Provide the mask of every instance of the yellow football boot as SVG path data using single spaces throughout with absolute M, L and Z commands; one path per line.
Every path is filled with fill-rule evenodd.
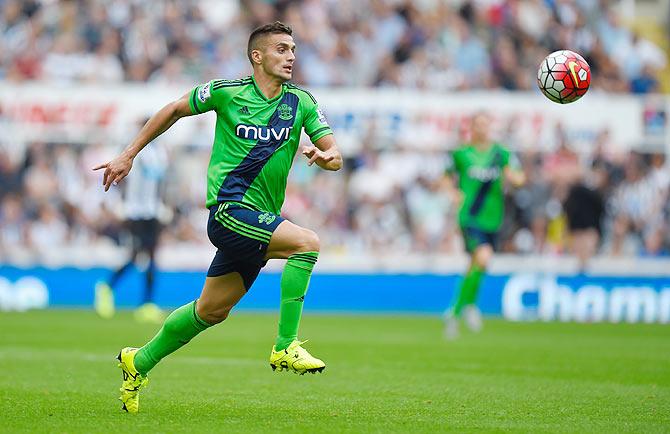
M 114 294 L 111 287 L 105 282 L 100 282 L 96 283 L 95 290 L 94 308 L 99 316 L 105 319 L 109 319 L 114 316 L 115 312 Z
M 134 315 L 136 321 L 141 322 L 147 323 L 162 324 L 166 317 L 165 313 L 154 303 L 145 303 L 135 310 Z
M 303 375 L 308 372 L 313 374 L 318 372 L 322 372 L 325 368 L 325 363 L 321 360 L 314 357 L 305 349 L 301 345 L 306 343 L 295 340 L 286 349 L 278 351 L 273 347 L 270 358 L 270 365 L 273 370 L 280 372 L 284 370 L 290 370 L 296 373 Z
M 139 410 L 139 395 L 140 389 L 148 384 L 148 377 L 140 374 L 136 369 L 134 365 L 134 358 L 138 348 L 127 347 L 122 349 L 117 357 L 119 362 L 118 367 L 122 368 L 123 380 L 120 390 L 121 394 L 120 399 L 123 404 L 122 409 L 129 413 L 137 413 Z

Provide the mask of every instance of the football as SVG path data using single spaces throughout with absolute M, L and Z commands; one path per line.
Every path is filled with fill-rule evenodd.
M 571 103 L 579 99 L 588 91 L 591 80 L 591 73 L 589 65 L 581 55 L 569 50 L 560 50 L 552 53 L 543 59 L 538 70 L 537 77 L 538 85 L 543 94 L 552 101 L 557 103 L 564 104 Z

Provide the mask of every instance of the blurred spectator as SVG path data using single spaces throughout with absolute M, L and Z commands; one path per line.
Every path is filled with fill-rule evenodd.
M 658 76 L 668 61 L 665 53 L 654 43 L 628 30 L 613 7 L 600 11 L 594 2 L 524 0 L 520 1 L 446 3 L 433 1 L 388 0 L 267 2 L 258 0 L 195 1 L 148 3 L 136 0 L 90 1 L 29 1 L 7 0 L 0 3 L 0 75 L 15 80 L 34 80 L 78 82 L 150 81 L 188 85 L 217 77 L 232 78 L 250 73 L 245 54 L 246 36 L 255 25 L 280 18 L 294 27 L 300 58 L 296 65 L 295 81 L 313 86 L 374 86 L 429 87 L 433 90 L 492 88 L 529 89 L 533 84 L 534 71 L 542 57 L 554 50 L 568 48 L 580 51 L 593 67 L 593 86 L 609 91 L 653 92 L 658 90 Z
M 410 222 L 410 228 L 413 235 L 413 250 L 424 252 L 438 251 L 455 246 L 450 246 L 457 228 L 451 227 L 455 221 L 455 212 L 446 193 L 440 190 L 438 182 L 419 176 L 416 183 L 412 184 L 407 191 L 407 204 Z
M 580 270 L 585 270 L 589 259 L 596 254 L 599 245 L 602 232 L 602 220 L 605 210 L 603 198 L 598 190 L 582 182 L 578 182 L 571 186 L 564 204 L 564 208 L 568 223 L 570 248 L 579 261 Z
M 31 221 L 28 227 L 28 244 L 38 251 L 42 251 L 47 250 L 53 246 L 61 246 L 67 244 L 69 234 L 68 227 L 62 214 L 51 204 L 45 203 L 38 210 L 37 218 Z
M 0 199 L 2 199 L 6 194 L 20 190 L 21 179 L 18 164 L 11 159 L 9 155 L 4 149 L 0 147 Z
M 143 2 L 136 0 L 82 1 L 36 1 L 0 0 L 0 80 L 104 84 L 118 82 L 141 82 L 188 87 L 213 78 L 236 78 L 250 73 L 245 51 L 249 30 L 258 24 L 280 18 L 293 25 L 298 46 L 295 81 L 313 86 L 391 86 L 440 92 L 473 89 L 527 90 L 535 85 L 533 79 L 539 61 L 553 49 L 572 48 L 581 52 L 592 66 L 593 86 L 607 92 L 658 92 L 661 70 L 666 67 L 667 57 L 654 43 L 625 28 L 616 12 L 599 1 L 537 0 L 468 1 L 456 2 L 393 0 L 292 1 L 226 0 Z M 285 216 L 318 231 L 330 252 L 365 253 L 380 251 L 461 253 L 460 236 L 454 225 L 453 205 L 434 182 L 443 168 L 443 154 L 457 139 L 425 114 L 388 128 L 366 123 L 367 137 L 350 145 L 344 172 L 335 176 L 295 164 L 286 193 Z M 560 127 L 548 140 L 551 152 L 524 144 L 519 156 L 530 182 L 510 196 L 501 244 L 507 252 L 538 253 L 577 253 L 582 264 L 600 247 L 603 253 L 657 255 L 667 251 L 670 173 L 663 155 L 628 155 L 604 130 L 576 152 Z M 9 138 L 2 136 L 0 146 L 0 252 L 11 252 L 14 246 L 28 246 L 37 251 L 52 243 L 83 245 L 118 245 L 121 231 L 114 208 L 116 189 L 103 195 L 98 174 L 89 171 L 93 163 L 104 160 L 111 149 L 100 143 L 33 143 L 25 150 L 13 148 Z M 166 185 L 166 205 L 176 212 L 164 233 L 166 248 L 181 244 L 208 245 L 203 228 L 204 183 L 196 174 L 206 173 L 211 138 L 204 134 L 175 149 Z M 506 141 L 513 145 L 523 141 L 514 121 L 509 122 Z
M 639 74 L 631 80 L 630 87 L 630 91 L 633 93 L 640 94 L 658 92 L 659 90 L 659 83 L 656 75 L 650 65 L 645 65 Z
M 649 175 L 645 176 L 645 163 L 640 155 L 631 153 L 624 166 L 625 178 L 615 192 L 611 200 L 611 210 L 613 217 L 612 253 L 616 255 L 627 254 L 645 254 L 656 255 L 662 253 L 663 208 L 665 204 L 667 191 L 661 189 L 656 180 Z
M 583 265 L 596 252 L 619 255 L 660 255 L 668 251 L 667 231 L 670 214 L 667 204 L 670 177 L 664 154 L 608 153 L 610 143 L 605 132 L 596 137 L 593 153 L 579 157 L 565 142 L 553 152 L 523 151 L 519 156 L 529 182 L 508 198 L 507 215 L 501 233 L 501 245 L 506 252 L 546 254 L 575 253 Z M 296 162 L 290 176 L 283 212 L 286 217 L 323 233 L 324 249 L 330 252 L 365 254 L 393 250 L 398 252 L 461 253 L 461 238 L 455 226 L 454 207 L 449 198 L 435 183 L 443 165 L 440 151 L 425 150 L 421 152 L 396 144 L 379 153 L 367 141 L 347 162 L 346 171 L 335 175 L 319 171 Z M 0 147 L 0 176 L 12 187 L 0 189 L 0 252 L 9 253 L 16 246 L 26 246 L 38 255 L 47 245 L 121 245 L 122 231 L 117 217 L 118 189 L 101 192 L 99 174 L 89 171 L 93 161 L 104 160 L 110 149 L 99 145 L 79 146 L 64 144 L 35 143 L 26 148 L 25 154 L 16 164 Z M 183 146 L 173 149 L 166 184 L 166 205 L 176 211 L 164 231 L 164 247 L 168 249 L 181 244 L 207 246 L 207 240 L 202 226 L 204 184 L 193 173 L 206 173 L 209 149 Z
M 0 255 L 8 255 L 13 249 L 27 245 L 27 238 L 26 233 L 28 221 L 18 196 L 12 194 L 4 196 L 0 201 Z

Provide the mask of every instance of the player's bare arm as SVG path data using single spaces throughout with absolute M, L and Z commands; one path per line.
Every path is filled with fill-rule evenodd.
M 149 143 L 171 127 L 180 118 L 193 115 L 189 105 L 189 93 L 186 93 L 184 96 L 166 105 L 150 118 L 140 131 L 132 142 L 114 159 L 106 163 L 101 164 L 93 168 L 93 170 L 105 169 L 103 177 L 103 183 L 105 191 L 108 191 L 112 184 L 117 184 L 128 175 L 132 167 L 133 160 L 138 153 Z
M 311 146 L 305 147 L 302 152 L 303 155 L 308 158 L 308 165 L 311 165 L 315 163 L 321 168 L 325 170 L 336 171 L 342 167 L 342 157 L 333 135 L 329 134 L 319 139 Z
M 507 166 L 504 170 L 504 174 L 505 178 L 513 187 L 518 188 L 523 186 L 526 182 L 526 175 L 522 170 L 514 168 Z
M 446 192 L 452 203 L 456 205 L 460 205 L 463 199 L 463 195 L 461 191 L 457 187 L 452 175 L 446 174 L 440 179 L 440 188 Z

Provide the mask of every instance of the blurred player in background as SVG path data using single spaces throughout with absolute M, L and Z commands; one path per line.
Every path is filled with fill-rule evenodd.
M 253 75 L 239 80 L 215 80 L 196 87 L 181 98 L 165 106 L 151 118 L 128 147 L 116 158 L 93 169 L 105 169 L 103 180 L 105 190 L 122 180 L 130 171 L 135 157 L 145 146 L 181 118 L 210 111 L 218 113 L 214 141 L 208 172 L 207 206 L 210 210 L 207 235 L 218 250 L 210 267 L 200 298 L 173 311 L 155 337 L 141 348 L 123 348 L 118 357 L 123 373 L 121 400 L 126 411 L 136 413 L 139 408 L 139 390 L 147 381 L 147 373 L 163 358 L 180 348 L 202 331 L 226 319 L 230 311 L 248 291 L 268 259 L 288 259 L 280 281 L 281 295 L 278 335 L 269 357 L 272 370 L 290 370 L 300 374 L 320 372 L 325 368 L 325 363 L 308 353 L 296 338 L 307 287 L 320 250 L 319 238 L 314 232 L 291 223 L 279 215 L 284 199 L 288 173 L 298 148 L 303 127 L 313 144 L 302 151 L 309 165 L 315 163 L 324 170 L 339 170 L 343 162 L 331 130 L 312 95 L 286 82 L 292 78 L 295 49 L 291 28 L 279 22 L 257 28 L 250 34 L 247 53 L 253 68 Z
M 102 318 L 111 318 L 115 312 L 114 293 L 117 289 L 117 283 L 134 266 L 140 268 L 144 267 L 144 291 L 140 307 L 135 312 L 136 320 L 143 322 L 160 322 L 164 320 L 164 314 L 154 302 L 155 271 L 156 267 L 155 255 L 161 228 L 160 215 L 165 211 L 161 200 L 162 184 L 167 169 L 167 155 L 162 145 L 154 144 L 139 155 L 135 162 L 135 169 L 126 181 L 124 195 L 124 226 L 129 235 L 131 244 L 131 254 L 129 260 L 114 272 L 108 281 L 101 281 L 96 284 L 94 308 Z
M 504 204 L 504 180 L 517 187 L 523 185 L 526 179 L 517 160 L 508 149 L 490 139 L 490 131 L 491 117 L 485 112 L 478 112 L 473 117 L 471 123 L 471 140 L 449 153 L 444 184 L 453 202 L 461 204 L 458 219 L 466 250 L 470 256 L 470 265 L 459 287 L 454 305 L 445 312 L 445 336 L 451 340 L 459 335 L 459 319 L 463 316 L 468 327 L 475 332 L 481 330 L 482 324 L 481 314 L 476 304 L 480 284 L 496 246 L 498 232 L 503 220 Z M 453 185 L 452 176 L 458 176 L 458 189 Z

